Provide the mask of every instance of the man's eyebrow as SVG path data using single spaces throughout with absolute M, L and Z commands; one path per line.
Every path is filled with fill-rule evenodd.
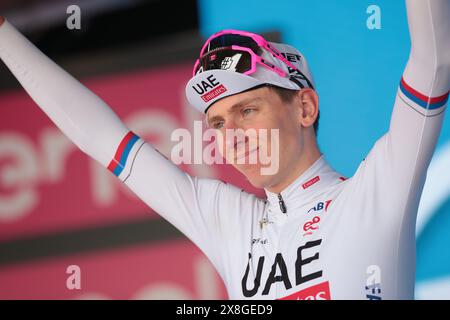
M 235 104 L 229 109 L 227 113 L 231 113 L 245 105 L 247 105 L 251 103 L 259 102 L 263 100 L 261 97 L 256 97 L 258 98 L 249 98 L 241 101 Z
M 256 97 L 258 98 L 249 98 L 236 103 L 226 112 L 229 114 L 235 112 L 235 110 L 239 109 L 242 107 L 251 103 L 260 102 L 263 100 L 261 97 Z M 221 120 L 224 118 L 222 117 L 223 116 L 217 115 L 210 118 L 207 118 L 207 123 L 210 123 L 214 121 L 215 120 Z

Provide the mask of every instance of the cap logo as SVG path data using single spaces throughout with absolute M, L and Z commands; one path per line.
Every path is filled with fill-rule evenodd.
M 209 90 L 212 89 L 220 84 L 214 76 L 215 75 L 210 75 L 206 78 L 206 82 L 205 80 L 203 80 L 199 83 L 197 83 L 193 86 L 192 87 L 200 96 Z
M 294 63 L 301 60 L 301 56 L 300 55 L 287 52 L 283 52 L 282 54 L 289 62 L 293 62 Z
M 223 84 L 222 84 L 217 87 L 203 95 L 200 97 L 206 102 L 207 102 L 215 98 L 223 93 L 227 91 L 227 90 Z

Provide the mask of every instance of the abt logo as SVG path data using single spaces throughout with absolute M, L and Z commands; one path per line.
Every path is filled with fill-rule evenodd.
M 332 200 L 326 200 L 328 201 L 318 203 L 313 207 L 308 210 L 307 214 L 311 212 L 315 213 L 316 215 L 311 219 L 305 223 L 304 222 L 303 229 L 304 233 L 303 234 L 304 237 L 308 235 L 312 235 L 315 230 L 319 229 L 319 224 L 321 220 L 320 216 L 316 214 L 321 214 L 323 211 L 326 212 L 328 208 L 328 207 Z
M 279 300 L 331 300 L 330 290 L 329 286 L 329 282 L 327 281 L 308 288 L 302 290 L 288 296 L 282 298 Z
M 320 202 L 318 203 L 313 207 L 308 210 L 307 213 L 313 212 L 317 213 L 325 209 L 325 212 L 327 212 L 328 207 L 332 200 L 327 200 L 324 202 Z

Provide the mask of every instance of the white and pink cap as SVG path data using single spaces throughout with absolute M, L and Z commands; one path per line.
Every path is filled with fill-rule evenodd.
M 289 76 L 283 77 L 269 69 L 257 64 L 256 71 L 248 75 L 228 70 L 210 70 L 198 73 L 190 79 L 185 88 L 186 96 L 190 104 L 201 112 L 205 113 L 210 106 L 215 102 L 223 98 L 259 87 L 263 85 L 268 84 L 292 90 L 299 90 L 306 87 L 315 87 L 313 78 L 305 58 L 299 51 L 290 45 L 280 43 L 268 42 L 272 46 L 276 48 L 298 71 L 288 67 L 286 63 L 275 57 L 271 53 L 266 50 L 260 55 L 264 60 L 274 65 L 284 71 Z

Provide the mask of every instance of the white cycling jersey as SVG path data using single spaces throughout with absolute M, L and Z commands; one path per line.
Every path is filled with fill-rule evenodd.
M 267 199 L 260 199 L 233 186 L 217 180 L 191 177 L 130 131 L 104 102 L 46 57 L 7 22 L 0 28 L 0 56 L 33 99 L 66 135 L 82 150 L 107 167 L 147 204 L 191 239 L 208 257 L 220 274 L 232 299 L 408 299 L 414 297 L 415 263 L 415 225 L 417 209 L 427 170 L 441 127 L 450 86 L 450 0 L 407 0 L 408 19 L 412 43 L 411 54 L 398 89 L 389 130 L 375 145 L 352 177 L 346 179 L 332 169 L 323 156 L 279 194 L 266 191 Z

